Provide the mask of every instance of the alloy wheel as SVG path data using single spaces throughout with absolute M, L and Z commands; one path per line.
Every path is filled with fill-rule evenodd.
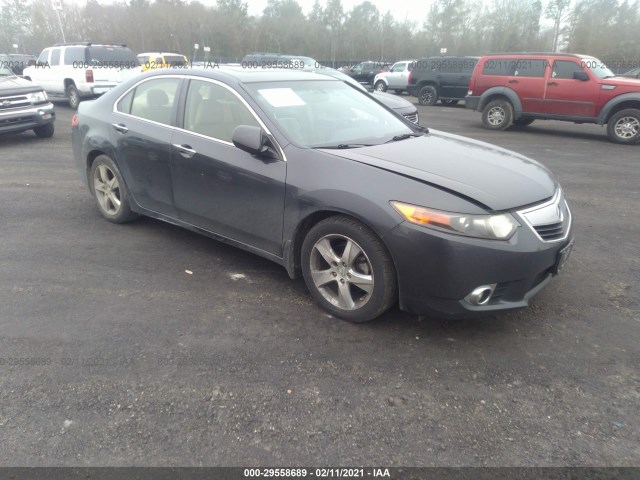
M 93 183 L 96 196 L 101 207 L 104 211 L 110 215 L 117 215 L 121 206 L 121 202 L 120 187 L 116 176 L 112 170 L 107 166 L 102 164 L 95 170 Z

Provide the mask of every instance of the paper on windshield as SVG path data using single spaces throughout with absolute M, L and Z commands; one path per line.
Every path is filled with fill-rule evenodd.
M 306 104 L 291 88 L 274 88 L 270 89 L 262 89 L 257 91 L 265 98 L 270 105 L 277 108 L 282 107 L 301 106 Z

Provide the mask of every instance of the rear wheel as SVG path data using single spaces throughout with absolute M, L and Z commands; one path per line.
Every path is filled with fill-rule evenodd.
M 513 121 L 513 108 L 509 101 L 499 99 L 488 103 L 484 108 L 482 112 L 482 122 L 485 127 L 492 130 L 504 130 L 511 126 Z
M 385 92 L 387 89 L 387 85 L 381 80 L 377 82 L 376 83 L 374 87 L 375 90 L 381 92 Z
M 74 84 L 70 84 L 67 88 L 67 95 L 69 106 L 74 109 L 77 109 L 81 100 L 80 97 L 79 93 L 75 85 Z
M 99 155 L 94 161 L 90 173 L 90 182 L 91 190 L 94 196 L 100 212 L 104 218 L 113 223 L 125 223 L 135 219 L 139 216 L 130 209 L 129 195 L 121 175 L 117 166 L 112 159 L 104 155 Z
M 52 122 L 47 124 L 36 127 L 33 130 L 36 136 L 40 138 L 49 138 L 53 136 L 55 130 L 54 123 Z
M 607 133 L 610 140 L 616 143 L 625 144 L 633 144 L 640 143 L 640 110 L 636 109 L 624 109 L 614 114 L 609 120 L 607 126 Z
M 389 255 L 381 241 L 368 227 L 346 216 L 334 216 L 321 221 L 310 230 L 304 240 L 301 254 L 302 270 L 306 285 L 317 303 L 324 309 L 336 316 L 352 322 L 366 322 L 379 316 L 394 304 L 396 299 L 396 273 Z
M 418 97 L 420 105 L 432 106 L 436 104 L 438 97 L 437 91 L 435 87 L 430 85 L 420 88 Z

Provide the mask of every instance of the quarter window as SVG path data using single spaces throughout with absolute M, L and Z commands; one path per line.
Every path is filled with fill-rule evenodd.
M 517 59 L 515 62 L 515 67 L 514 76 L 525 77 L 544 77 L 545 75 L 546 60 L 538 60 Z
M 227 89 L 215 83 L 197 80 L 191 80 L 186 101 L 184 124 L 184 128 L 189 131 L 224 141 L 231 142 L 233 130 L 239 125 L 260 126 L 256 119 L 238 97 Z
M 483 67 L 483 75 L 509 76 L 513 74 L 515 65 L 517 63 L 515 59 L 511 58 L 495 58 L 486 60 Z
M 175 78 L 158 78 L 141 83 L 136 87 L 131 104 L 130 114 L 148 120 L 169 125 L 171 122 L 171 115 L 176 97 L 179 83 L 179 79 Z M 122 102 L 127 98 L 125 96 L 118 105 L 118 109 L 127 107 L 127 104 Z
M 577 64 L 570 61 L 566 61 L 558 60 L 554 61 L 552 74 L 553 78 L 564 79 L 573 79 L 573 74 L 576 72 L 584 72 L 582 68 Z
M 60 65 L 60 58 L 61 50 L 60 48 L 56 48 L 52 50 L 51 60 L 50 64 L 51 66 L 55 66 Z

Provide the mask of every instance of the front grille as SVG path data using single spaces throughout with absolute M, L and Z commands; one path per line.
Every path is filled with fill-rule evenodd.
M 0 97 L 0 112 L 12 110 L 12 109 L 29 107 L 32 105 L 26 96 L 13 96 L 11 97 Z
M 545 242 L 551 242 L 563 240 L 567 237 L 571 224 L 571 213 L 562 193 L 559 188 L 552 199 L 542 204 L 518 212 L 519 216 L 529 225 L 540 239 Z
M 404 115 L 405 118 L 413 123 L 418 124 L 418 114 L 417 112 L 414 114 Z
M 548 241 L 555 240 L 563 238 L 565 231 L 565 225 L 563 222 L 553 223 L 553 224 L 533 226 L 535 230 L 543 240 Z
M 0 116 L 0 127 L 4 127 L 25 123 L 29 123 L 33 121 L 33 117 L 31 116 L 24 116 L 20 117 L 13 117 L 9 119 L 2 119 Z

